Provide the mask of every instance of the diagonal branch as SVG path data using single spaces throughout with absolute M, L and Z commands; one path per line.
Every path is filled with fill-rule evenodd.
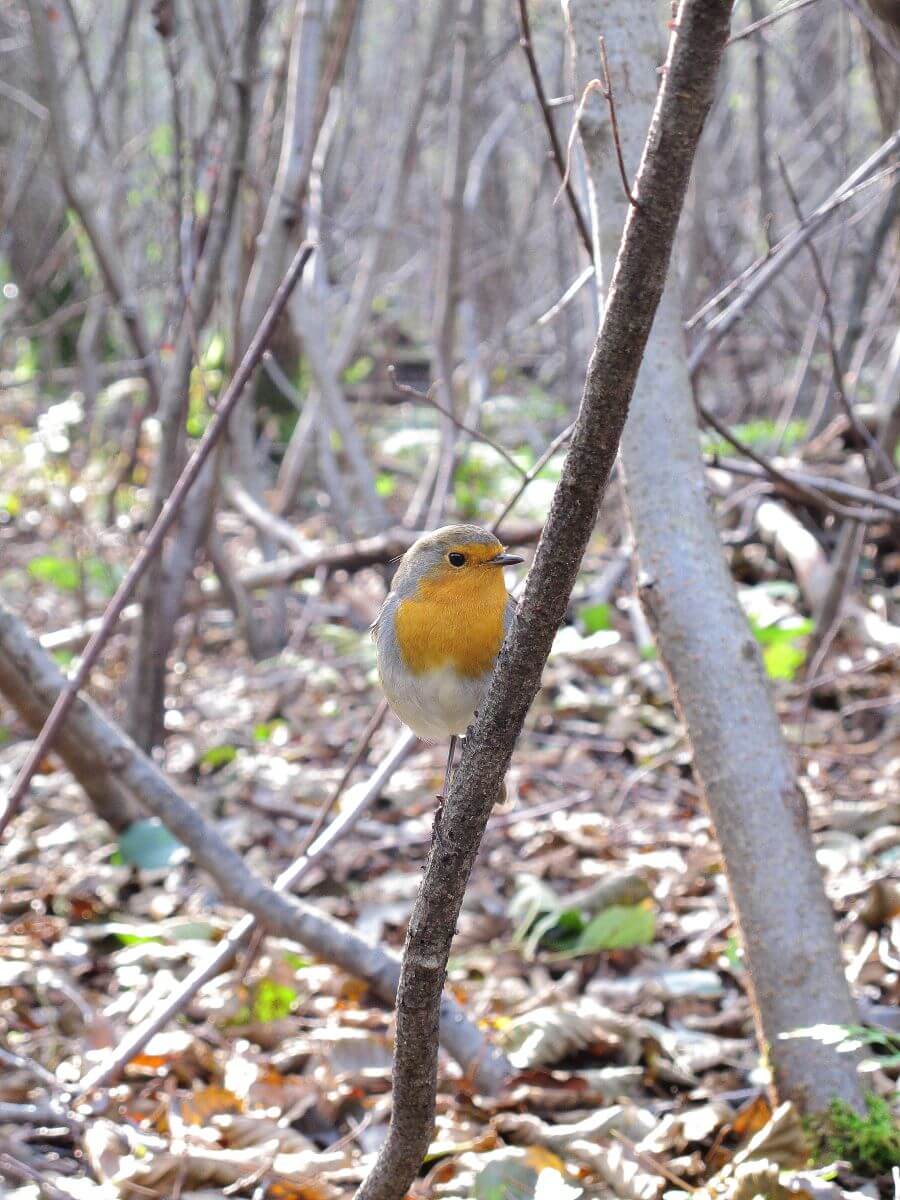
M 716 73 L 728 33 L 730 7 L 719 0 L 681 0 L 665 71 L 634 188 L 641 207 L 629 207 L 625 228 L 590 364 L 571 446 L 518 611 L 444 805 L 436 819 L 434 841 L 409 926 L 398 993 L 392 1120 L 387 1140 L 356 1200 L 400 1200 L 420 1166 L 433 1130 L 436 1079 L 438 1014 L 448 957 L 468 878 L 530 704 L 536 693 L 555 632 L 561 623 L 617 454 L 641 360 L 663 289 L 695 151 L 712 100 Z
M 693 376 L 710 353 L 731 330 L 774 279 L 842 205 L 857 186 L 870 177 L 881 165 L 895 156 L 900 148 L 900 129 L 885 140 L 879 148 L 847 177 L 831 195 L 810 214 L 805 223 L 784 237 L 766 258 L 750 282 L 731 303 L 711 320 L 689 355 L 688 366 Z
M 195 482 L 224 432 L 231 414 L 256 370 L 277 323 L 314 249 L 310 243 L 304 243 L 298 250 L 197 448 L 185 467 L 163 508 L 146 537 L 143 545 L 106 609 L 101 625 L 87 646 L 77 671 L 60 694 L 14 783 L 0 822 L 0 835 L 4 831 L 20 807 L 37 767 L 52 745 L 79 691 L 85 684 L 103 648 L 114 630 L 119 617 L 157 554 Z
M 581 242 L 592 263 L 594 255 L 592 236 L 568 175 L 566 160 L 557 132 L 534 51 L 527 0 L 518 0 L 518 16 L 521 36 L 520 43 L 525 54 L 535 93 L 546 128 L 553 158 L 575 220 Z
M 378 996 L 390 1003 L 395 995 L 401 965 L 395 956 L 370 943 L 347 926 L 284 892 L 308 871 L 311 861 L 320 856 L 363 811 L 365 797 L 370 801 L 415 742 L 412 735 L 402 735 L 371 778 L 363 796 L 336 819 L 272 887 L 261 880 L 208 822 L 181 796 L 158 766 L 92 703 L 80 696 L 74 699 L 69 726 L 84 755 L 104 764 L 107 772 L 191 851 L 194 863 L 214 879 L 224 897 L 250 915 L 238 924 L 209 962 L 198 966 L 196 974 L 221 970 L 220 950 L 225 961 L 251 932 L 255 918 L 266 931 L 302 944 L 314 954 L 367 982 Z M 496 1091 L 513 1072 L 505 1056 L 495 1050 L 448 996 L 442 1001 L 441 1042 L 481 1090 Z M 29 678 L 31 687 L 47 707 L 68 690 L 61 672 L 12 613 L 0 605 L 0 655 L 15 673 Z M 79 1086 L 80 1093 L 111 1078 L 121 1065 L 117 1057 L 84 1077 Z M 144 1028 L 132 1031 L 122 1048 L 136 1047 Z

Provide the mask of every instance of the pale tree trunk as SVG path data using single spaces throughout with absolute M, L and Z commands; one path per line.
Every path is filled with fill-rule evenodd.
M 232 140 L 225 186 L 213 219 L 190 299 L 179 329 L 171 364 L 167 371 L 160 404 L 162 438 L 152 488 L 150 522 L 156 519 L 171 491 L 186 458 L 186 419 L 195 346 L 211 313 L 219 289 L 227 244 L 232 230 L 249 138 L 252 109 L 251 95 L 264 9 L 263 0 L 249 0 L 244 15 L 245 25 L 239 62 L 234 77 L 235 96 L 232 117 Z M 141 590 L 142 610 L 129 683 L 128 731 L 140 747 L 147 751 L 162 740 L 167 660 L 186 587 L 199 549 L 212 522 L 219 456 L 216 451 L 202 474 L 190 503 L 163 554 L 152 564 Z
M 334 351 L 331 372 L 338 379 L 351 362 L 370 312 L 378 280 L 378 272 L 398 214 L 403 211 L 404 189 L 412 169 L 420 121 L 427 105 L 440 50 L 445 44 L 453 0 L 441 0 L 434 17 L 427 52 L 418 64 L 408 64 L 398 77 L 397 94 L 410 96 L 407 107 L 389 144 L 393 155 L 386 166 L 371 230 L 363 246 L 350 294 L 344 310 Z M 294 505 L 306 460 L 314 442 L 321 400 L 318 390 L 310 390 L 301 409 L 301 417 L 294 429 L 279 474 L 274 510 L 285 516 Z M 320 375 L 311 357 L 310 364 L 317 379 Z
M 858 1105 L 860 1094 L 853 1058 L 811 1039 L 780 1040 L 782 1034 L 821 1023 L 851 1024 L 858 1020 L 844 974 L 831 911 L 813 849 L 805 805 L 782 734 L 757 647 L 738 602 L 707 498 L 682 330 L 680 292 L 672 270 L 649 340 L 622 441 L 628 506 L 641 566 L 641 595 L 691 739 L 695 764 L 719 838 L 749 966 L 760 1045 L 772 1067 L 778 1095 L 811 1110 L 823 1109 L 834 1096 Z M 576 44 L 577 92 L 598 72 L 598 35 L 606 38 L 626 170 L 633 177 L 656 96 L 662 39 L 654 5 L 633 5 L 624 0 L 570 0 L 568 6 Z M 591 213 L 604 268 L 610 270 L 628 209 L 612 143 L 606 105 L 596 94 L 586 108 L 580 131 L 589 173 Z
M 438 399 L 445 409 L 454 412 L 453 376 L 464 217 L 463 201 L 468 155 L 468 131 L 471 109 L 472 30 L 479 0 L 459 0 L 456 13 L 456 29 L 451 74 L 447 137 L 442 188 L 440 225 L 434 283 L 435 305 L 433 320 L 433 336 Z M 419 503 L 411 514 L 411 524 L 417 526 L 424 512 L 429 528 L 439 523 L 452 478 L 456 441 L 456 426 L 448 416 L 441 415 L 439 450 L 425 478 L 425 486 L 419 490 Z

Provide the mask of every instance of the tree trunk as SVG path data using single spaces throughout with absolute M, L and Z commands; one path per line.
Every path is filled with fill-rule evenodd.
M 264 9 L 263 0 L 249 0 L 245 14 L 245 29 L 240 60 L 234 81 L 236 95 L 232 119 L 232 141 L 225 186 L 212 222 L 188 307 L 183 315 L 173 355 L 165 378 L 160 405 L 162 436 L 152 488 L 150 523 L 157 518 L 184 464 L 190 381 L 197 341 L 210 315 L 220 285 L 225 253 L 233 225 L 248 143 L 252 111 L 251 95 Z M 186 587 L 198 551 L 212 522 L 219 456 L 218 452 L 206 469 L 169 545 L 152 565 L 141 591 L 142 610 L 129 683 L 128 731 L 142 749 L 147 751 L 162 741 L 167 662 Z
M 814 853 L 804 799 L 798 787 L 758 650 L 736 596 L 707 497 L 682 331 L 680 291 L 671 271 L 643 361 L 622 445 L 628 506 L 641 566 L 641 596 L 691 738 L 695 764 L 718 834 L 749 965 L 760 1046 L 772 1067 L 777 1094 L 813 1111 L 824 1108 L 834 1096 L 858 1105 L 860 1094 L 853 1058 L 810 1039 L 779 1040 L 785 1033 L 820 1023 L 853 1024 L 857 1018 L 843 971 L 833 918 Z M 597 72 L 598 35 L 606 38 L 626 170 L 633 177 L 655 97 L 661 56 L 655 5 L 631 5 L 622 0 L 571 0 L 569 6 L 576 42 L 578 92 Z M 591 213 L 604 265 L 611 266 L 627 211 L 603 100 L 594 96 L 579 126 L 590 177 Z

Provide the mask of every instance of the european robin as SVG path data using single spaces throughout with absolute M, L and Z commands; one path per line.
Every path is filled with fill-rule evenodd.
M 465 733 L 474 716 L 515 611 L 515 603 L 506 590 L 503 567 L 523 562 L 521 557 L 507 553 L 503 544 L 490 532 L 476 525 L 460 524 L 441 528 L 418 539 L 403 556 L 389 593 L 372 628 L 382 689 L 392 710 L 417 736 L 430 741 L 451 738 L 443 792 L 447 795 L 457 739 Z

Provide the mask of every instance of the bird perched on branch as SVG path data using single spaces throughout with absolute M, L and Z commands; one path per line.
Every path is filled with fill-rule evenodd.
M 389 593 L 372 628 L 382 689 L 392 710 L 418 736 L 430 742 L 450 738 L 443 794 L 448 793 L 457 739 L 464 734 L 474 716 L 515 611 L 515 603 L 506 590 L 503 567 L 523 562 L 523 558 L 509 553 L 495 535 L 477 525 L 463 524 L 444 527 L 421 537 L 404 554 Z

